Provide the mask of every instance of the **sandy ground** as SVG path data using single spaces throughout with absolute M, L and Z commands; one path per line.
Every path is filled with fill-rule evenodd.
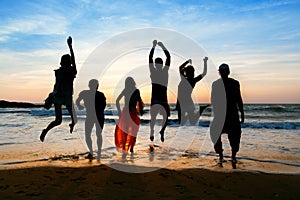
M 131 164 L 118 162 L 107 165 L 102 164 L 93 159 L 92 163 L 85 159 L 77 158 L 58 158 L 60 159 L 45 160 L 22 163 L 18 163 L 4 167 L 2 166 L 0 172 L 0 195 L 1 199 L 198 199 L 299 199 L 300 195 L 300 173 L 295 173 L 287 174 L 269 173 L 239 169 L 240 162 L 237 165 L 237 169 L 232 169 L 230 162 L 224 163 L 223 167 L 217 166 L 207 169 L 200 166 L 195 168 L 197 159 L 183 158 L 167 167 L 162 169 L 137 166 L 132 166 L 137 171 L 150 171 L 146 173 L 129 173 L 116 170 L 118 168 L 127 167 Z

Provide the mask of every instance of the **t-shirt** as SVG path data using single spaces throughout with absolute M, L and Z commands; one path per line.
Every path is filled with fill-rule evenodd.
M 55 75 L 56 79 L 54 87 L 54 92 L 56 96 L 65 96 L 65 97 L 74 95 L 73 94 L 73 82 L 77 72 L 75 68 L 73 67 L 67 67 L 69 68 L 63 67 L 58 68 L 60 69 L 55 70 Z
M 222 121 L 224 122 L 224 126 L 223 130 L 224 132 L 231 131 L 236 131 L 241 128 L 240 127 L 238 108 L 238 103 L 243 101 L 242 100 L 240 90 L 240 85 L 238 81 L 234 79 L 230 78 L 225 78 L 227 79 L 219 79 L 214 82 L 213 81 L 212 90 L 211 101 L 212 103 L 214 115 L 214 120 L 217 121 Z
M 151 102 L 157 102 L 166 103 L 168 102 L 167 98 L 167 94 L 168 76 L 168 71 L 169 67 L 164 67 L 162 71 L 159 71 L 155 69 L 150 71 L 150 75 L 152 86 L 152 93 Z
M 85 90 L 81 92 L 80 93 L 78 97 L 83 99 L 85 108 L 86 108 L 87 117 L 96 113 L 97 116 L 102 115 L 104 115 L 104 110 L 106 106 L 106 99 L 105 95 L 101 92 L 97 91 Z

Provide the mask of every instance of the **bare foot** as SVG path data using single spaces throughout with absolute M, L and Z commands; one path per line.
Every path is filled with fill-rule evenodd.
M 46 129 L 43 129 L 42 134 L 41 132 L 40 138 L 41 142 L 43 142 L 47 133 Z
M 69 124 L 70 129 L 70 133 L 72 133 L 74 128 L 75 124 L 71 123 L 72 124 Z

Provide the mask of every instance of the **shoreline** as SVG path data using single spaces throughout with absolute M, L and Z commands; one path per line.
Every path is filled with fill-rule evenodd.
M 78 167 L 48 166 L 33 166 L 26 168 L 21 168 L 0 170 L 0 194 L 3 199 L 89 199 L 177 199 L 218 199 L 220 198 L 231 199 L 297 199 L 300 194 L 300 175 L 275 174 L 271 174 L 259 172 L 248 172 L 238 170 L 234 170 L 223 172 L 199 168 L 177 169 L 168 169 L 164 168 L 146 173 L 128 173 L 119 171 L 102 164 Z
M 170 159 L 167 157 L 158 157 L 160 152 L 150 153 L 146 155 L 129 154 L 126 159 L 122 159 L 121 154 L 116 154 L 111 157 L 106 154 L 103 156 L 100 162 L 95 159 L 91 160 L 86 159 L 88 152 L 84 153 L 70 154 L 62 154 L 49 157 L 40 157 L 18 160 L 5 161 L 0 163 L 0 170 L 7 170 L 22 169 L 38 167 L 57 167 L 76 168 L 93 167 L 101 165 L 104 165 L 113 169 L 131 173 L 147 173 L 153 170 L 135 171 L 138 168 L 153 168 L 156 170 L 163 169 L 174 170 L 197 169 L 201 169 L 219 172 L 242 172 L 285 175 L 300 175 L 300 164 L 274 160 L 266 160 L 242 156 L 237 156 L 238 161 L 235 165 L 231 162 L 230 157 L 225 155 L 224 158 L 225 162 L 221 164 L 218 163 L 218 157 L 214 154 L 201 155 L 194 152 L 187 152 L 174 159 Z

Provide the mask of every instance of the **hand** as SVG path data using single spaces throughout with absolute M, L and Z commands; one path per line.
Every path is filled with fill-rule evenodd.
M 191 64 L 192 64 L 192 60 L 190 59 L 187 61 Z
M 157 44 L 157 40 L 153 40 L 153 46 L 154 48 Z
M 156 43 L 159 45 L 157 46 L 163 47 L 163 43 L 161 42 Z
M 67 40 L 67 42 L 68 46 L 72 46 L 72 37 L 70 35 Z
M 121 116 L 121 110 L 118 109 L 118 113 L 117 114 L 120 119 Z
M 205 62 L 209 61 L 208 60 L 208 57 L 206 57 L 202 60 Z
M 242 112 L 241 116 L 241 120 L 240 123 L 244 123 L 244 114 Z
M 83 110 L 84 108 L 85 107 L 81 105 L 77 105 L 77 106 L 79 110 Z

